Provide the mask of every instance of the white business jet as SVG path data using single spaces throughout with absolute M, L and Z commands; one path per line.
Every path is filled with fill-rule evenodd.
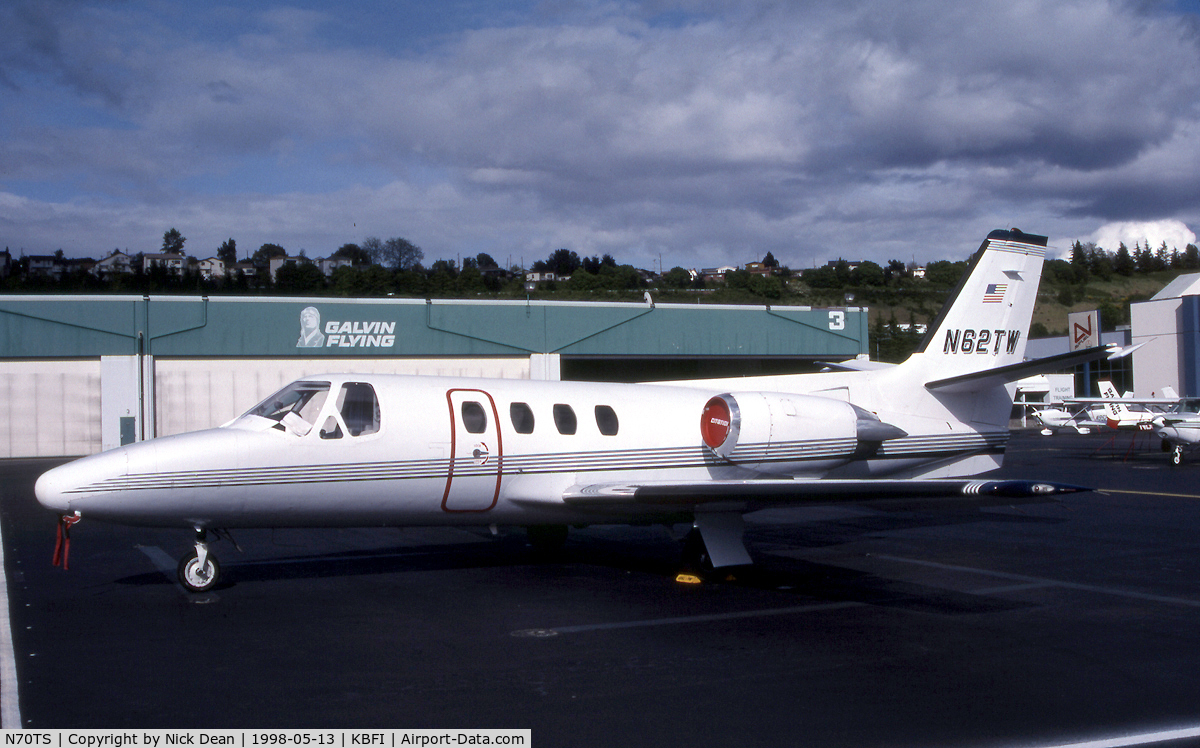
M 240 528 L 454 525 L 527 527 L 534 545 L 562 542 L 570 525 L 692 522 L 685 553 L 695 563 L 718 567 L 752 563 L 742 538 L 744 514 L 770 505 L 914 497 L 1012 500 L 1049 497 L 1081 489 L 1040 482 L 968 478 L 1001 465 L 1013 397 L 1008 382 L 1105 355 L 1099 348 L 1022 364 L 1047 239 L 1013 230 L 991 232 L 919 350 L 902 364 L 883 369 L 653 384 L 612 384 L 377 375 L 317 375 L 293 383 L 220 428 L 144 441 L 80 459 L 48 471 L 36 482 L 36 498 L 68 525 L 80 519 L 193 530 L 196 548 L 179 565 L 179 580 L 188 590 L 203 591 L 216 584 L 221 570 L 208 545 L 208 532 Z

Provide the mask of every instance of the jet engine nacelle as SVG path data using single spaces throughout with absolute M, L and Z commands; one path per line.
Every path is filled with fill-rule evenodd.
M 827 470 L 873 450 L 883 441 L 907 435 L 902 430 L 881 422 L 877 416 L 859 407 L 843 401 L 816 396 L 761 392 L 724 393 L 711 398 L 704 408 L 701 421 L 702 442 L 718 457 L 739 466 L 770 474 L 794 474 L 802 471 Z

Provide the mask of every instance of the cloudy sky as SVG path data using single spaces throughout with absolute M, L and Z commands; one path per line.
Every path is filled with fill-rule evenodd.
M 646 267 L 698 267 L 760 259 L 768 251 L 795 269 L 832 259 L 964 259 L 992 228 L 1018 226 L 1065 250 L 1074 239 L 1185 247 L 1200 226 L 1200 1 L 982 0 L 843 1 L 653 0 L 641 3 L 562 0 L 300 0 L 185 3 L 165 0 L 8 1 L 0 11 L 0 242 L 15 253 L 102 257 L 113 248 L 157 252 L 167 228 L 179 228 L 192 255 L 209 257 L 225 239 L 234 237 L 243 256 L 267 241 L 316 257 L 369 236 L 403 236 L 424 249 L 426 260 L 489 253 L 502 263 L 531 263 L 562 247 Z

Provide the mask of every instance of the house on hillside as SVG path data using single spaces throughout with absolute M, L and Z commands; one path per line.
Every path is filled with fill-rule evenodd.
M 168 273 L 174 275 L 182 275 L 186 267 L 186 257 L 181 253 L 149 253 L 143 255 L 143 272 L 148 273 L 154 268 L 165 268 Z
M 92 274 L 103 279 L 118 275 L 133 273 L 132 258 L 124 252 L 114 250 L 110 255 L 97 261 L 91 270 Z
M 211 280 L 215 278 L 221 279 L 225 277 L 225 262 L 216 257 L 209 257 L 196 262 L 196 268 L 203 280 Z

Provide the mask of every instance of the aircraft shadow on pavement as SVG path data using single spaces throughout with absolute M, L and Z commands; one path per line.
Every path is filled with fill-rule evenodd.
M 564 571 L 589 583 L 577 574 L 580 567 L 593 569 L 601 579 L 611 573 L 649 575 L 673 586 L 680 572 L 693 572 L 707 585 L 717 585 L 730 591 L 749 590 L 783 596 L 790 603 L 848 602 L 952 615 L 985 613 L 1029 607 L 1023 603 L 883 577 L 868 572 L 778 554 L 780 548 L 817 547 L 847 542 L 878 531 L 931 525 L 930 517 L 910 518 L 899 523 L 885 516 L 869 521 L 817 523 L 836 527 L 756 527 L 748 530 L 748 544 L 756 563 L 752 566 L 702 571 L 685 566 L 681 557 L 681 544 L 664 533 L 659 537 L 640 537 L 624 540 L 606 535 L 573 534 L 562 549 L 550 552 L 533 549 L 520 534 L 478 542 L 411 545 L 239 561 L 234 554 L 224 553 L 223 579 L 216 590 L 228 590 L 244 584 L 290 580 L 392 575 L 461 570 L 535 568 L 537 576 L 521 575 L 523 583 L 536 584 L 538 576 L 557 579 Z M 118 578 L 117 584 L 141 586 L 176 584 L 174 577 L 161 570 Z M 938 518 L 941 525 L 981 521 L 978 514 Z M 999 515 L 999 520 L 1011 522 L 1057 522 L 1053 520 Z

